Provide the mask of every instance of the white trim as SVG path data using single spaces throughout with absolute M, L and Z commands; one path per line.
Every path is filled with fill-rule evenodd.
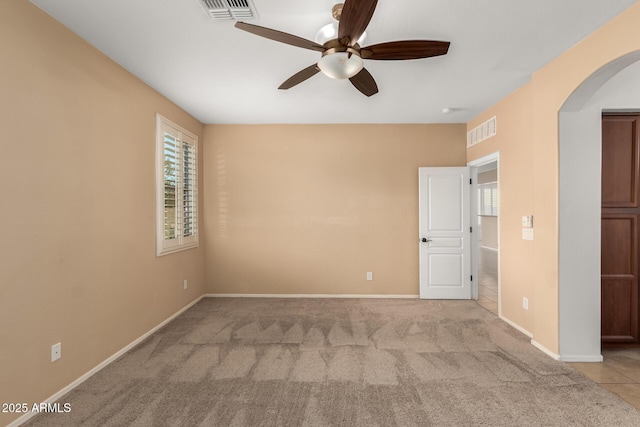
M 560 355 L 553 353 L 532 339 L 531 342 L 532 344 L 539 349 L 556 360 L 564 362 L 579 362 L 596 363 L 603 362 L 604 359 L 602 355 Z
M 512 327 L 525 335 L 529 338 L 533 338 L 533 334 L 512 321 L 502 316 L 499 316 L 499 318 Z
M 479 252 L 477 246 L 478 245 L 482 235 L 482 227 L 477 220 L 479 212 L 478 211 L 478 167 L 467 165 L 471 179 L 470 200 L 469 210 L 471 231 L 470 240 L 470 260 L 471 276 L 476 278 L 476 281 L 471 280 L 471 296 L 473 300 L 478 301 L 479 299 L 479 281 L 478 260 Z M 476 231 L 473 233 L 474 226 Z
M 476 197 L 478 186 L 477 173 L 477 169 L 481 166 L 496 162 L 497 170 L 497 178 L 498 198 L 497 215 L 498 219 L 497 224 L 497 239 L 499 247 L 501 233 L 500 208 L 500 150 L 474 160 L 467 162 L 467 166 L 476 171 L 474 178 L 472 186 L 473 199 L 471 209 L 471 214 L 474 219 L 479 213 L 477 210 L 477 197 Z M 471 248 L 472 254 L 471 253 L 472 270 L 474 277 L 479 277 L 478 269 L 479 243 L 475 236 L 472 236 Z M 501 282 L 500 253 L 498 248 L 497 264 L 498 274 L 498 317 L 502 318 Z M 473 295 L 476 300 L 479 298 L 479 279 L 472 284 L 474 287 Z M 476 221 L 471 221 L 475 224 Z
M 384 295 L 356 294 L 206 294 L 202 297 L 213 298 L 351 298 L 374 299 L 418 299 L 420 295 Z
M 559 355 L 552 352 L 545 347 L 543 345 L 532 339 L 531 340 L 531 344 L 549 356 L 556 360 L 561 360 Z
M 564 356 L 560 355 L 558 360 L 565 362 L 579 362 L 598 363 L 604 360 L 602 355 L 570 355 Z
M 184 307 L 138 338 L 133 341 L 111 356 L 87 372 L 77 379 L 46 399 L 43 403 L 53 403 L 64 395 L 69 392 L 127 352 L 181 314 L 201 300 L 204 296 L 200 296 Z M 16 427 L 26 422 L 39 412 L 29 412 L 10 423 L 6 427 Z
M 497 252 L 499 251 L 499 249 L 486 246 L 481 246 L 483 245 L 479 246 L 483 249 L 484 249 L 492 251 Z
M 496 151 L 496 152 L 489 154 L 474 160 L 470 161 L 467 162 L 467 166 L 475 166 L 473 167 L 481 166 L 485 164 L 491 163 L 495 161 L 499 162 L 500 158 L 500 151 Z

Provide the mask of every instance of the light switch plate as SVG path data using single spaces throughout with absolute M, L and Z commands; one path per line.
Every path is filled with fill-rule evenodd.
M 525 240 L 534 240 L 534 232 L 533 228 L 523 228 L 522 231 L 522 239 Z
M 522 227 L 525 228 L 532 228 L 533 226 L 533 216 L 531 215 L 525 215 L 527 216 L 522 216 Z

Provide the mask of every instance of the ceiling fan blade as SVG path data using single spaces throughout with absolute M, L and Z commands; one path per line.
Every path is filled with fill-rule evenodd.
M 322 52 L 326 51 L 324 47 L 314 42 L 290 34 L 260 26 L 249 24 L 242 22 L 236 22 L 235 27 L 253 34 L 273 40 L 298 47 Z
M 377 0 L 345 0 L 339 21 L 338 36 L 341 41 L 348 37 L 348 45 L 354 45 L 364 32 L 370 21 L 377 5 Z
M 406 60 L 432 57 L 447 54 L 451 42 L 437 41 L 415 40 L 408 40 L 406 41 L 397 41 L 378 44 L 361 48 L 360 54 L 363 59 L 382 60 Z
M 278 89 L 285 90 L 289 89 L 294 86 L 308 79 L 316 74 L 321 70 L 314 64 L 300 71 L 292 76 L 280 85 Z
M 378 88 L 376 83 L 373 77 L 367 70 L 363 68 L 359 73 L 349 79 L 352 84 L 362 93 L 368 97 L 378 93 Z

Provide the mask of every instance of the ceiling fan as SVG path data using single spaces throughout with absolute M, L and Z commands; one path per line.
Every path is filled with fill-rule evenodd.
M 372 96 L 378 92 L 377 84 L 369 72 L 364 68 L 363 59 L 378 60 L 406 60 L 432 57 L 447 54 L 450 43 L 443 41 L 415 40 L 395 41 L 361 47 L 359 43 L 372 17 L 378 0 L 345 0 L 344 4 L 336 4 L 332 10 L 334 18 L 338 20 L 337 34 L 330 35 L 328 40 L 322 44 L 279 31 L 238 21 L 235 26 L 240 29 L 268 39 L 303 48 L 321 52 L 322 56 L 318 63 L 305 68 L 292 76 L 280 85 L 279 89 L 287 90 L 320 72 L 334 79 L 348 79 L 363 95 Z

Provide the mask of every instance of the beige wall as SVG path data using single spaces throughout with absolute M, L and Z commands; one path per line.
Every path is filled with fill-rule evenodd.
M 533 214 L 533 152 L 531 132 L 532 92 L 531 85 L 525 85 L 476 118 L 467 125 L 469 130 L 496 115 L 498 132 L 495 136 L 468 149 L 469 161 L 500 151 L 499 174 L 499 225 L 500 233 L 498 245 L 500 249 L 500 275 L 502 298 L 501 303 L 503 316 L 526 330 L 531 331 L 532 327 L 531 306 L 529 311 L 522 309 L 522 297 L 533 298 L 534 287 L 533 270 L 530 260 L 533 256 L 533 242 L 521 240 L 521 216 Z
M 538 341 L 552 351 L 559 352 L 559 272 L 558 241 L 559 237 L 558 220 L 558 187 L 559 171 L 558 164 L 559 142 L 559 111 L 570 95 L 591 75 L 606 64 L 622 56 L 640 49 L 640 28 L 637 24 L 640 18 L 640 3 L 638 3 L 591 35 L 551 63 L 533 75 L 534 95 L 533 121 L 537 124 L 534 129 L 534 156 L 535 160 L 534 173 L 535 180 L 534 191 L 536 240 L 534 262 L 536 266 L 536 301 L 534 334 L 539 337 Z
M 205 127 L 205 225 L 207 286 L 210 293 L 289 294 L 418 294 L 418 166 L 457 166 L 465 164 L 466 125 L 448 125 L 209 125 Z M 373 281 L 366 281 L 367 271 L 373 272 Z
M 500 192 L 501 210 L 500 214 L 502 309 L 505 317 L 532 333 L 535 341 L 552 353 L 559 354 L 559 267 L 558 244 L 559 239 L 558 210 L 562 202 L 558 195 L 559 111 L 567 99 L 587 78 L 612 61 L 640 49 L 640 4 L 636 4 L 533 75 L 531 81 L 483 113 L 468 124 L 469 130 L 496 114 L 498 122 L 498 136 L 468 149 L 468 161 L 492 152 L 500 151 Z M 521 241 L 520 217 L 526 214 L 534 214 L 535 241 Z M 523 296 L 529 296 L 529 312 L 520 308 Z
M 202 125 L 27 1 L 3 0 L 0 4 L 0 50 L 4 62 L 0 69 L 0 126 L 2 130 L 3 178 L 0 223 L 3 227 L 0 256 L 0 402 L 41 402 L 73 381 L 204 293 L 204 247 L 159 258 L 155 257 L 155 112 L 159 112 L 197 134 L 202 136 Z M 50 345 L 62 342 L 62 360 L 50 363 Z M 0 426 L 15 417 L 0 413 Z M 183 278 L 189 279 L 189 290 L 182 291 Z
M 4 191 L 0 214 L 3 231 L 0 261 L 0 402 L 39 402 L 51 396 L 203 293 L 279 293 L 418 294 L 417 223 L 417 167 L 422 166 L 455 166 L 500 150 L 500 201 L 502 311 L 505 318 L 532 332 L 534 339 L 552 351 L 558 352 L 558 111 L 569 95 L 602 65 L 640 48 L 639 3 L 534 75 L 531 81 L 467 124 L 470 129 L 497 114 L 498 135 L 465 151 L 465 125 L 423 125 L 203 126 L 25 0 L 6 0 L 0 3 L 0 47 L 5 63 L 0 69 L 0 122 L 2 129 Z M 156 111 L 200 136 L 204 225 L 201 248 L 159 258 L 155 257 L 154 138 Z M 534 214 L 535 241 L 522 241 L 520 217 Z M 49 363 L 51 344 L 62 342 L 63 359 Z M 522 310 L 521 297 L 530 297 L 530 311 Z M 374 271 L 374 281 L 366 282 L 365 272 Z M 13 418 L 0 413 L 0 425 Z M 189 290 L 181 290 L 184 278 L 189 279 Z

